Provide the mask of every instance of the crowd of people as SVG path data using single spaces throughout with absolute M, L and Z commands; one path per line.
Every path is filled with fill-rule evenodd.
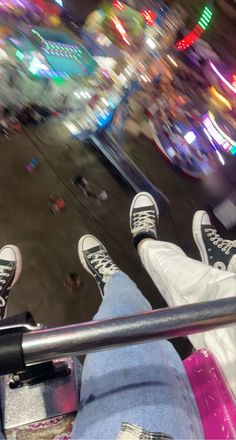
M 20 107 L 7 107 L 3 106 L 0 110 L 0 132 L 4 137 L 9 138 L 11 133 L 20 131 L 22 127 L 35 126 L 45 121 L 49 118 L 58 116 L 60 113 L 47 107 L 33 102 L 29 102 L 29 103 Z

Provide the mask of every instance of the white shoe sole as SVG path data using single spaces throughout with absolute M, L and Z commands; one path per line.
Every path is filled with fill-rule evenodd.
M 157 221 L 159 218 L 159 210 L 157 204 L 155 200 L 151 194 L 146 192 L 139 192 L 134 198 L 131 205 L 130 210 L 129 218 L 130 220 L 130 230 L 132 230 L 131 220 L 134 207 L 136 203 L 137 198 L 141 196 L 146 196 L 150 199 L 152 204 L 154 205 L 157 217 Z
M 199 250 L 202 262 L 208 265 L 209 265 L 209 261 L 205 245 L 202 236 L 201 226 L 202 224 L 202 220 L 205 214 L 205 211 L 197 211 L 194 216 L 193 219 L 192 227 L 193 237 L 196 244 Z

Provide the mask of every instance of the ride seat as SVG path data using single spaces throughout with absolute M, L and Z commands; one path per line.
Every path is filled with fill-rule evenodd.
M 216 360 L 210 352 L 204 349 L 195 352 L 184 361 L 184 366 L 188 376 L 198 407 L 202 422 L 204 432 L 206 440 L 215 439 L 219 440 L 224 439 L 236 439 L 236 401 Z

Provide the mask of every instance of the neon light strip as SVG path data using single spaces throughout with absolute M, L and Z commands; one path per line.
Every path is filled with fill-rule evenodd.
M 217 144 L 224 148 L 227 152 L 230 147 L 230 145 L 216 129 L 213 124 L 209 116 L 208 115 L 203 119 L 203 123 L 206 128 L 206 129 L 211 137 L 212 138 L 217 142 Z
M 118 10 L 123 11 L 125 8 L 123 4 L 118 0 L 115 0 L 113 3 L 113 7 L 117 8 Z
M 211 121 L 214 126 L 223 137 L 230 143 L 232 147 L 236 146 L 236 141 L 232 140 L 218 125 L 215 120 L 215 119 L 214 115 L 210 112 L 208 112 L 208 117 L 209 117 Z
M 120 20 L 115 16 L 111 19 L 120 35 L 125 43 L 130 46 L 130 43 L 128 39 L 128 35 Z
M 229 101 L 221 94 L 219 92 L 214 86 L 211 86 L 209 89 L 210 94 L 215 98 L 219 100 L 221 102 L 231 110 L 232 110 L 232 107 Z
M 187 35 L 182 39 L 176 43 L 176 46 L 178 50 L 183 51 L 187 49 L 189 47 L 203 34 L 209 25 L 212 19 L 213 13 L 209 8 L 208 6 L 205 6 L 203 10 L 200 18 L 197 24 L 193 30 Z
M 235 95 L 236 93 L 236 88 L 234 87 L 233 86 L 230 82 L 226 80 L 216 67 L 211 61 L 209 63 L 212 69 L 217 75 L 224 83 L 228 87 L 232 90 Z

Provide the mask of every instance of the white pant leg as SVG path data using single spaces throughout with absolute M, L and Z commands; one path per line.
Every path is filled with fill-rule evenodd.
M 197 302 L 214 300 L 229 297 L 236 296 L 236 274 L 215 269 L 202 263 L 187 257 L 183 251 L 174 244 L 153 240 L 146 240 L 142 245 L 140 249 L 140 256 L 143 264 L 150 276 L 169 306 L 177 306 Z M 223 329 L 213 330 L 207 332 L 189 336 L 189 339 L 196 349 L 205 348 L 212 352 L 218 360 L 230 386 L 236 397 L 236 325 Z

